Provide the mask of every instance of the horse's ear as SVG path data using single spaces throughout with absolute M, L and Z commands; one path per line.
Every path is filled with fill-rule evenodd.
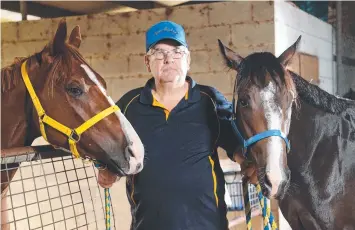
M 65 48 L 65 43 L 67 35 L 67 26 L 65 18 L 64 18 L 60 20 L 57 30 L 54 37 L 51 49 L 51 54 L 54 56 L 62 52 Z
M 237 54 L 233 51 L 227 47 L 218 39 L 219 47 L 221 53 L 224 59 L 227 66 L 237 71 L 240 64 L 244 59 L 239 55 Z
M 282 65 L 287 66 L 292 59 L 296 52 L 297 52 L 299 45 L 299 43 L 301 39 L 301 34 L 293 45 L 292 45 L 283 52 L 278 58 L 278 59 Z
M 82 40 L 80 31 L 80 27 L 79 26 L 75 26 L 75 27 L 72 31 L 70 35 L 69 41 L 69 45 L 70 44 L 76 47 L 77 48 L 79 48 Z

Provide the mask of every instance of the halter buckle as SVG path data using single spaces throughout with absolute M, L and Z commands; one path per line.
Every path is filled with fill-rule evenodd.
M 75 143 L 79 142 L 81 137 L 75 130 L 72 130 L 71 134 L 69 135 L 69 139 L 73 140 Z

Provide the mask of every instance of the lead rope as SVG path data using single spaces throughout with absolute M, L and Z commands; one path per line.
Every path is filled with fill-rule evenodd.
M 109 188 L 104 188 L 105 200 L 105 224 L 106 230 L 111 230 L 111 205 L 112 207 L 111 202 L 112 204 L 111 199 L 110 192 Z M 99 170 L 103 170 L 107 168 L 100 163 L 96 161 L 94 161 L 94 163 L 95 167 Z
M 269 223 L 270 225 L 272 230 L 278 230 L 277 224 L 271 211 L 270 212 L 270 207 L 268 207 L 267 198 L 263 196 L 260 184 L 257 184 L 256 187 L 258 197 L 262 211 L 263 222 L 264 230 L 269 230 Z M 243 183 L 244 201 L 245 207 L 247 230 L 252 230 L 251 219 L 251 206 L 249 198 L 248 180 L 247 178 L 243 179 Z
M 261 206 L 263 219 L 264 223 L 264 230 L 269 230 L 269 223 L 270 225 L 272 230 L 278 230 L 276 222 L 274 219 L 273 215 L 270 210 L 270 206 L 269 208 L 268 205 L 267 199 L 262 193 L 260 184 L 258 184 L 257 183 L 256 188 L 258 195 L 259 201 Z
M 249 199 L 248 178 L 244 177 L 242 182 L 244 198 L 245 213 L 246 217 L 247 230 L 252 230 L 251 217 L 251 205 Z
M 105 222 L 106 230 L 110 230 L 111 228 L 110 220 L 111 214 L 110 209 L 111 205 L 111 201 L 110 192 L 109 188 L 105 188 L 104 190 L 105 194 L 105 208 L 106 220 Z

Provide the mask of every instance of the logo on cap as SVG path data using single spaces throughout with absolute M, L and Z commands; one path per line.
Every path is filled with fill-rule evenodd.
M 159 35 L 158 34 L 165 31 L 166 32 L 171 32 L 175 34 L 178 34 L 178 32 L 172 28 L 164 27 L 164 28 L 155 32 L 155 35 Z

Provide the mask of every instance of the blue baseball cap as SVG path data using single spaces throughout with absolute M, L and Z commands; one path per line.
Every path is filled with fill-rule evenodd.
M 154 45 L 158 42 L 164 39 L 170 39 L 176 41 L 182 45 L 188 48 L 188 46 L 186 41 L 185 34 L 184 30 L 182 26 L 171 21 L 162 21 L 150 27 L 146 33 L 146 52 Z

